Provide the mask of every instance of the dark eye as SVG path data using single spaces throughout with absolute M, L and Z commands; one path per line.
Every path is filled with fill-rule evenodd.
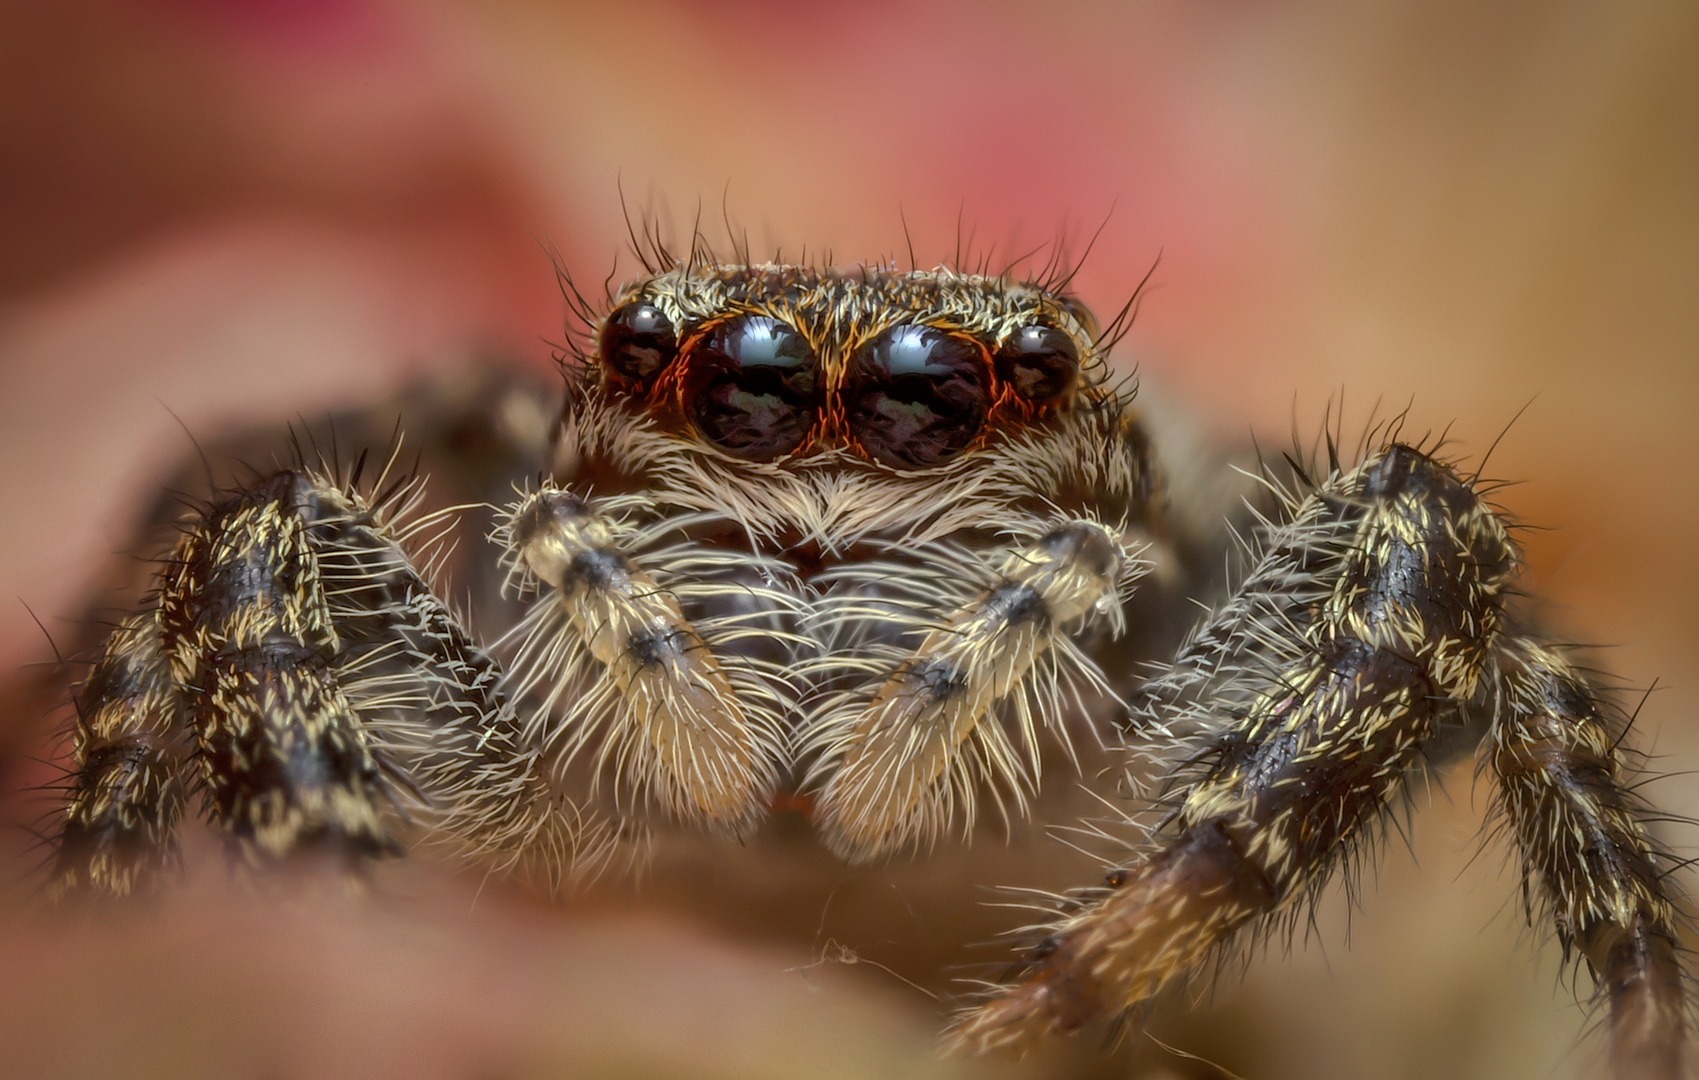
M 860 443 L 878 460 L 897 467 L 928 467 L 944 461 L 971 443 L 983 424 L 988 408 L 988 379 L 983 348 L 974 341 L 929 327 L 901 324 L 888 329 L 863 348 L 852 365 L 846 403 L 849 422 Z
M 1025 326 L 1013 333 L 998 350 L 995 361 L 998 378 L 1011 385 L 1019 396 L 1035 404 L 1046 405 L 1060 402 L 1071 395 L 1079 370 L 1078 350 L 1071 338 L 1059 329 L 1043 326 Z
M 665 314 L 654 305 L 638 302 L 625 305 L 609 315 L 600 337 L 600 354 L 603 361 L 612 372 L 628 380 L 642 383 L 652 380 L 676 355 L 678 344 L 675 328 Z
M 752 460 L 772 460 L 791 452 L 803 441 L 815 420 L 816 364 L 813 350 L 797 330 L 772 317 L 744 314 L 718 326 L 690 351 L 686 405 L 699 432 L 728 453 Z

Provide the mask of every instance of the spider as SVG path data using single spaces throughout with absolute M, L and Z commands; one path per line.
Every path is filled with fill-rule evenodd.
M 1085 828 L 1123 844 L 1103 881 L 1058 898 L 1009 973 L 956 1015 L 945 1040 L 961 1052 L 1009 1050 L 1136 1011 L 1165 988 L 1198 976 L 1233 945 L 1291 924 L 1367 842 L 1427 763 L 1476 747 L 1523 865 L 1526 901 L 1586 963 L 1607 1002 L 1618 1076 L 1677 1077 L 1685 1037 L 1676 904 L 1626 777 L 1622 716 L 1593 679 L 1518 612 L 1518 548 L 1480 481 L 1392 424 L 1372 429 L 1357 453 L 1263 467 L 1243 508 L 1227 511 L 1170 475 L 1132 385 L 1111 380 L 1108 357 L 1135 305 L 1100 327 L 1057 270 L 1030 282 L 982 273 L 673 259 L 654 244 L 643 274 L 592 306 L 564 279 L 582 333 L 566 362 L 564 402 L 505 385 L 421 405 L 432 472 L 401 467 L 399 440 L 376 458 L 309 447 L 194 506 L 146 601 L 112 630 L 78 693 L 72 774 L 50 869 L 59 898 L 146 893 L 168 878 L 191 803 L 255 867 L 316 853 L 358 874 L 375 861 L 427 844 L 562 885 L 641 858 L 657 834 L 691 829 L 745 841 L 774 813 L 800 814 L 831 853 L 852 864 L 905 860 L 968 837 L 981 817 L 1020 818 L 1042 787 L 1083 778 L 1123 811 Z M 443 597 L 451 562 L 487 634 Z M 462 499 L 424 513 L 427 479 Z

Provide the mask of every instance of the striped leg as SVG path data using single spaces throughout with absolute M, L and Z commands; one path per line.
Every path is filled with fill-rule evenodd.
M 160 871 L 176 860 L 176 830 L 186 801 L 182 776 L 184 753 L 181 705 L 160 650 L 157 610 L 152 607 L 120 624 L 108 640 L 105 651 L 78 692 L 78 722 L 74 734 L 73 754 L 75 763 L 64 820 L 56 837 L 49 891 L 56 901 L 75 893 L 126 895 L 151 889 Z
M 1611 714 L 1588 683 L 1558 652 L 1523 638 L 1506 643 L 1503 659 L 1503 700 L 1493 734 L 1491 764 L 1499 783 L 1501 806 L 1524 860 L 1530 908 L 1549 913 L 1567 954 L 1578 948 L 1609 1006 L 1614 1066 L 1619 1080 L 1673 1080 L 1681 1075 L 1685 999 L 1675 912 L 1637 806 L 1622 782 L 1623 768 Z
M 618 836 L 611 823 L 589 816 L 550 783 L 546 766 L 503 686 L 503 672 L 432 588 L 399 539 L 395 523 L 417 490 L 409 485 L 395 490 L 379 513 L 348 489 L 320 486 L 315 493 L 311 531 L 332 613 L 346 640 L 343 667 L 359 690 L 362 716 L 381 756 L 405 781 L 409 815 L 421 825 L 425 840 L 503 866 L 517 866 L 556 889 L 564 880 L 594 876 L 611 854 Z M 442 519 L 425 517 L 405 527 L 407 534 L 428 531 Z
M 358 859 L 394 849 L 394 842 L 382 818 L 378 763 L 347 694 L 338 666 L 341 648 L 305 518 L 313 501 L 314 481 L 294 471 L 276 474 L 214 509 L 183 541 L 165 574 L 160 599 L 161 639 L 175 679 L 183 688 L 212 823 L 230 833 L 247 853 L 275 858 L 309 845 Z
M 1165 987 L 1197 972 L 1235 933 L 1288 911 L 1314 893 L 1400 788 L 1439 720 L 1474 693 L 1490 661 L 1516 556 L 1497 518 L 1454 473 L 1412 448 L 1395 445 L 1351 471 L 1334 477 L 1295 507 L 1288 524 L 1270 528 L 1261 566 L 1198 636 L 1170 674 L 1149 687 L 1153 718 L 1181 727 L 1206 715 L 1215 718 L 1198 775 L 1176 777 L 1176 805 L 1146 855 L 1110 875 L 1108 883 L 1057 924 L 1020 978 L 959 1018 L 951 1034 L 956 1047 L 978 1050 L 1020 1046 L 1036 1037 L 1135 1008 Z
M 205 814 L 251 861 L 273 861 L 305 849 L 327 851 L 353 865 L 397 850 L 398 799 L 431 837 L 504 864 L 527 862 L 555 882 L 564 873 L 587 870 L 605 852 L 607 835 L 551 790 L 543 763 L 500 687 L 500 672 L 429 586 L 402 542 L 409 530 L 396 525 L 418 493 L 417 485 L 397 483 L 372 500 L 315 472 L 293 469 L 274 474 L 212 508 L 190 528 L 160 577 L 158 601 L 117 629 L 81 692 L 71 799 L 55 852 L 54 891 L 60 895 L 88 888 L 121 894 L 143 885 L 174 853 L 173 831 L 183 811 L 185 762 L 198 761 Z

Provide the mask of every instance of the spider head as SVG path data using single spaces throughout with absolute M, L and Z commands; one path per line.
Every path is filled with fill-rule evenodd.
M 597 496 L 631 495 L 659 516 L 697 514 L 694 536 L 723 525 L 720 542 L 830 565 L 865 542 L 922 544 L 974 529 L 989 535 L 1007 524 L 1062 513 L 1135 519 L 1152 503 L 1155 479 L 1128 389 L 1109 385 L 1109 366 L 1091 317 L 1076 300 L 1040 285 L 943 269 L 909 272 L 876 265 L 832 270 L 802 266 L 701 264 L 667 268 L 622 286 L 594 324 L 589 354 L 567 369 L 568 385 L 550 459 L 554 481 Z

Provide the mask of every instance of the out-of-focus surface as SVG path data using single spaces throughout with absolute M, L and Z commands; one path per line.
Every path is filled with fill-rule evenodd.
M 962 219 L 980 250 L 1015 251 L 1067 231 L 1076 252 L 1103 225 L 1075 287 L 1098 311 L 1113 310 L 1161 253 L 1153 288 L 1121 353 L 1223 438 L 1314 431 L 1329 397 L 1343 393 L 1352 421 L 1409 404 L 1414 430 L 1450 428 L 1459 453 L 1478 456 L 1530 400 L 1493 454 L 1490 473 L 1525 482 L 1500 496 L 1528 531 L 1529 582 L 1562 634 L 1617 646 L 1602 655 L 1630 685 L 1663 684 L 1641 712 L 1639 740 L 1668 772 L 1699 767 L 1695 646 L 1699 644 L 1699 375 L 1699 10 L 1683 3 L 978 5 L 558 4 L 93 0 L 0 9 L 0 660 L 11 670 L 50 655 L 24 604 L 60 631 L 164 473 L 201 438 L 377 397 L 407 376 L 502 351 L 541 367 L 562 331 L 544 240 L 588 283 L 631 267 L 618 200 L 718 236 L 724 203 L 757 249 L 908 258 L 903 221 L 922 264 L 950 257 Z M 932 1003 L 871 965 L 819 964 L 819 944 L 758 933 L 689 896 L 711 885 L 671 879 L 554 911 L 493 887 L 488 904 L 428 885 L 394 918 L 338 903 L 255 909 L 205 880 L 154 920 L 46 924 L 19 908 L 1 916 L 0 1056 L 31 1075 L 628 1074 L 931 1075 Z M 1501 844 L 1474 851 L 1486 799 L 1463 768 L 1416 818 L 1414 864 L 1395 839 L 1355 915 L 1335 890 L 1309 933 L 1222 982 L 1203 1012 L 1163 1009 L 1155 1030 L 1246 1077 L 1590 1075 L 1600 1066 L 1543 935 L 1523 930 Z M 1148 1076 L 1218 1074 L 1141 1042 L 1135 1061 L 1106 1066 Z M 1699 812 L 1699 784 L 1678 776 L 1645 789 L 1669 811 Z M 38 754 L 46 736 L 8 703 L 11 744 Z M 4 774 L 8 788 L 52 776 L 18 755 Z M 1671 827 L 1665 838 L 1689 855 L 1697 834 Z

